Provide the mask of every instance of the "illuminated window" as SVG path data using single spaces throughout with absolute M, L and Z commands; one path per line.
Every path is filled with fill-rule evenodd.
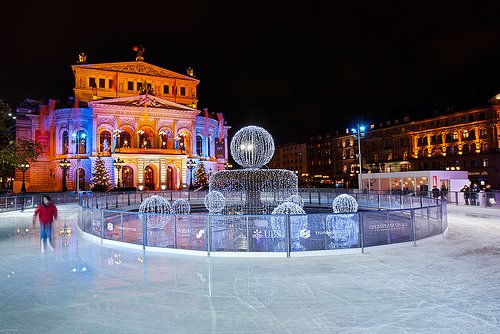
M 488 133 L 487 135 L 487 130 L 485 129 L 480 129 L 480 138 L 481 138 L 487 137 Z
M 489 166 L 489 162 L 488 159 L 483 159 L 482 161 L 482 165 L 483 167 L 487 167 Z
M 453 140 L 458 140 L 458 132 L 454 131 L 452 136 Z
M 62 154 L 68 154 L 69 146 L 69 136 L 67 131 L 64 131 L 62 137 Z
M 465 139 L 469 138 L 469 134 L 468 130 L 464 130 L 462 133 L 462 138 Z
M 196 149 L 197 155 L 202 156 L 202 152 L 203 146 L 202 148 L 203 141 L 202 137 L 199 135 L 197 135 L 196 138 Z
M 481 152 L 483 152 L 483 153 L 488 151 L 488 143 L 483 143 L 485 142 L 481 143 Z
M 102 152 L 109 152 L 111 144 L 111 133 L 107 131 L 104 131 L 100 133 L 99 144 L 99 151 Z

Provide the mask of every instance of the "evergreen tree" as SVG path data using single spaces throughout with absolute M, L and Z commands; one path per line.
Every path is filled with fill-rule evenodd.
M 198 186 L 207 186 L 209 182 L 208 181 L 209 178 L 204 166 L 203 162 L 198 163 L 198 167 L 195 173 L 195 184 Z
M 110 176 L 105 166 L 105 162 L 99 154 L 95 162 L 91 179 L 91 190 L 97 192 L 103 192 L 108 191 L 111 185 Z

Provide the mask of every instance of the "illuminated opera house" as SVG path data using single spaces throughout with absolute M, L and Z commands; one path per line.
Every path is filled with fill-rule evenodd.
M 222 113 L 211 113 L 208 109 L 198 110 L 197 87 L 199 83 L 192 69 L 188 67 L 186 76 L 145 62 L 140 51 L 135 61 L 92 64 L 86 63 L 86 55 L 80 53 L 78 62 L 71 67 L 74 77 L 74 96 L 65 101 L 49 100 L 45 103 L 41 101 L 27 100 L 17 108 L 16 137 L 33 139 L 44 145 L 44 154 L 25 171 L 26 188 L 28 192 L 50 191 L 73 190 L 89 190 L 93 167 L 98 156 L 102 157 L 112 180 L 112 186 L 142 190 L 184 189 L 191 181 L 193 169 L 202 163 L 207 174 L 223 169 L 228 157 L 227 134 L 229 127 L 225 125 Z M 17 170 L 13 190 L 18 193 L 21 186 L 21 172 Z

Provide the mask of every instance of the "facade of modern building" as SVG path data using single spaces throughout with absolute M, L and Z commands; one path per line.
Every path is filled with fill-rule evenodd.
M 344 133 L 333 135 L 328 134 L 311 137 L 308 146 L 308 169 L 314 179 L 339 186 L 358 187 L 359 163 L 359 143 L 361 147 L 362 173 L 438 170 L 467 170 L 471 182 L 481 185 L 490 184 L 493 188 L 500 189 L 500 95 L 491 100 L 490 106 L 437 115 L 419 120 L 412 120 L 408 117 L 368 125 L 367 130 L 359 134 L 347 128 Z
M 299 181 L 300 185 L 305 185 L 309 181 L 309 177 L 307 161 L 307 143 L 301 143 L 295 142 L 293 143 L 289 143 L 276 146 L 275 152 L 272 159 L 269 163 L 269 167 L 275 169 L 286 169 L 292 171 L 297 174 Z
M 24 104 L 17 109 L 16 137 L 32 139 L 44 144 L 44 154 L 25 172 L 26 186 L 28 192 L 51 191 L 61 191 L 66 176 L 68 190 L 88 190 L 96 159 L 101 156 L 112 179 L 112 186 L 133 187 L 142 190 L 182 189 L 187 187 L 198 165 L 202 162 L 208 174 L 223 169 L 228 157 L 227 132 L 230 127 L 225 124 L 222 114 L 197 110 L 197 87 L 199 83 L 191 69 L 184 75 L 146 63 L 141 57 L 131 62 L 88 64 L 83 60 L 72 66 L 75 81 L 74 97 L 65 102 L 50 100 L 46 105 L 34 103 Z M 18 192 L 21 187 L 21 174 L 17 171 L 13 192 Z M 62 169 L 60 161 L 69 160 L 67 171 Z

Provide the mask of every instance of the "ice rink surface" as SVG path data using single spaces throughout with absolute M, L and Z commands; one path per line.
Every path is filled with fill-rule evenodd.
M 74 231 L 73 235 L 63 237 L 58 234 L 60 222 L 54 228 L 54 252 L 40 253 L 38 224 L 33 228 L 31 221 L 33 211 L 0 213 L 0 333 L 211 333 L 294 333 L 298 334 L 309 333 L 500 333 L 500 209 L 448 206 L 449 229 L 446 235 L 398 247 L 369 249 L 363 254 L 340 254 L 313 257 L 267 258 L 252 257 L 232 258 L 151 253 L 125 248 L 111 248 L 86 240 L 76 233 L 77 205 L 59 205 L 60 216 Z

